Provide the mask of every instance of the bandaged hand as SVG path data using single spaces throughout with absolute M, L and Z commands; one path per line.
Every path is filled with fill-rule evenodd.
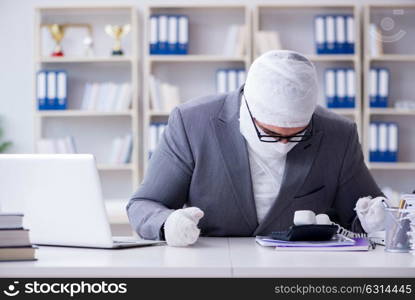
M 196 207 L 188 207 L 190 208 L 179 209 L 170 214 L 165 222 L 164 227 L 164 232 L 166 241 L 169 246 L 187 246 L 195 243 L 200 235 L 200 230 L 197 226 L 198 222 L 204 215 L 203 211 Z
M 370 197 L 363 197 L 358 200 L 355 207 L 355 210 L 362 226 L 366 233 L 372 233 L 370 232 L 380 231 L 384 230 L 384 222 L 385 216 L 384 207 L 382 203 L 383 200 L 387 200 L 383 197 L 377 197 L 373 199 Z

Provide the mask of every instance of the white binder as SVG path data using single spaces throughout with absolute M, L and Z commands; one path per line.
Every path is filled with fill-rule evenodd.
M 245 82 L 246 78 L 246 74 L 245 70 L 239 70 L 238 73 L 238 87 L 241 87 Z
M 345 44 L 346 36 L 345 18 L 342 16 L 336 16 L 336 41 L 340 49 L 344 48 Z
M 216 83 L 217 93 L 226 93 L 227 91 L 227 74 L 226 70 L 222 69 L 219 69 L 216 74 Z
M 343 107 L 345 106 L 346 90 L 346 77 L 345 70 L 341 69 L 338 69 L 336 72 L 336 95 L 338 99 L 338 106 Z
M 56 84 L 56 72 L 52 71 L 48 72 L 47 73 L 47 105 L 48 109 L 54 109 L 55 107 L 56 99 L 57 95 Z
M 37 75 L 37 91 L 38 109 L 40 109 L 41 110 L 46 108 L 46 103 L 47 99 L 46 94 L 47 83 L 46 78 L 46 72 L 44 71 L 40 71 Z
M 57 73 L 57 92 L 58 108 L 63 109 L 67 108 L 66 107 L 67 97 L 67 76 L 66 72 L 61 71 Z
M 178 32 L 178 20 L 177 16 L 172 15 L 168 17 L 168 45 L 169 53 L 173 54 L 177 54 Z
M 232 69 L 229 69 L 227 72 L 227 92 L 230 92 L 235 90 L 238 88 L 237 85 L 237 71 Z
M 329 107 L 334 107 L 335 94 L 335 73 L 333 69 L 327 69 L 325 73 L 325 91 L 327 103 L 328 108 Z
M 158 49 L 157 50 L 158 40 L 158 17 L 154 15 L 150 17 L 150 34 L 149 32 L 150 38 L 150 53 L 152 54 L 156 54 Z
M 168 19 L 167 15 L 161 15 L 157 18 L 159 18 L 158 34 L 159 40 L 158 38 L 159 46 L 159 51 L 162 55 L 163 54 L 167 53 L 168 37 Z
M 334 51 L 335 37 L 335 20 L 333 16 L 326 16 L 326 33 L 327 47 L 329 52 L 333 52 Z
M 379 133 L 378 131 L 379 137 L 379 145 L 378 143 L 379 149 L 378 147 L 380 157 L 382 161 L 384 161 L 386 156 L 386 152 L 388 149 L 388 127 L 386 123 L 380 123 L 379 126 Z

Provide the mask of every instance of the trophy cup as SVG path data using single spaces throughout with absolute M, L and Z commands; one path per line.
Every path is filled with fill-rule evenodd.
M 130 31 L 131 27 L 129 23 L 125 25 L 106 25 L 105 28 L 105 32 L 116 40 L 112 50 L 112 55 L 116 56 L 123 55 L 123 52 L 121 48 L 121 38 L 126 35 Z
M 68 28 L 76 27 L 77 28 L 84 28 L 87 32 L 88 37 L 92 37 L 92 26 L 89 24 L 41 24 L 42 27 L 47 27 L 50 34 L 56 45 L 55 46 L 54 50 L 51 55 L 55 57 L 63 57 L 64 55 L 61 44 L 66 32 Z M 71 32 L 69 31 L 68 30 L 67 35 L 70 41 L 71 39 Z M 73 37 L 73 33 L 72 31 L 72 35 Z
M 46 26 L 48 27 L 50 33 L 56 44 L 54 51 L 52 54 L 52 56 L 64 56 L 61 45 L 61 42 L 64 36 L 65 30 L 65 25 L 54 24 L 50 24 Z

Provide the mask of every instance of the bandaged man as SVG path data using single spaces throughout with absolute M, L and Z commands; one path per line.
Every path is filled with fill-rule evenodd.
M 273 231 L 286 230 L 293 224 L 294 212 L 298 210 L 312 210 L 317 214 L 330 212 L 331 220 L 354 232 L 363 232 L 366 223 L 363 219 L 378 207 L 366 198 L 359 203 L 366 211 L 357 216 L 355 208 L 359 198 L 383 196 L 365 165 L 355 123 L 317 105 L 318 87 L 315 68 L 311 62 L 301 54 L 290 51 L 270 51 L 257 58 L 249 69 L 245 85 L 230 93 L 203 97 L 189 101 L 176 107 L 170 115 L 167 127 L 156 150 L 152 155 L 143 181 L 127 206 L 130 223 L 138 234 L 144 239 L 165 239 L 170 246 L 184 246 L 193 244 L 200 236 L 245 236 L 266 235 Z M 367 228 L 379 230 L 382 220 L 375 224 L 371 224 Z

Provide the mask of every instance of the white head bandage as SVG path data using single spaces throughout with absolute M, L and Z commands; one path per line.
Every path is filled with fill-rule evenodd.
M 255 60 L 251 66 L 247 75 L 244 91 L 246 97 L 253 116 L 259 121 L 268 125 L 283 127 L 302 127 L 307 125 L 310 121 L 317 103 L 318 91 L 317 78 L 314 65 L 306 58 L 297 52 L 284 50 L 268 51 Z

